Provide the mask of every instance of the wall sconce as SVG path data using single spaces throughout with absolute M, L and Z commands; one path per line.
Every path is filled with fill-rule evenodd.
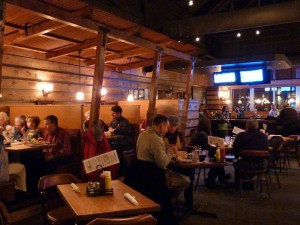
M 106 88 L 102 88 L 100 92 L 102 98 L 103 97 L 107 94 L 107 89 Z
M 49 93 L 50 94 L 53 90 L 53 84 L 49 83 L 43 83 L 39 84 L 39 85 L 38 89 L 42 91 L 44 97 L 47 97 Z

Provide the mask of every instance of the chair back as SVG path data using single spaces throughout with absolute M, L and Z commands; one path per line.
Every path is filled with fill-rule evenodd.
M 60 174 L 53 174 L 44 176 L 40 178 L 38 185 L 38 190 L 40 191 L 43 209 L 43 212 L 46 219 L 46 215 L 50 210 L 66 205 L 58 193 L 56 187 L 57 185 L 62 184 L 63 184 L 77 183 L 81 181 L 73 175 L 68 173 L 62 173 Z
M 142 215 L 134 216 L 126 218 L 98 218 L 94 220 L 87 224 L 88 225 L 156 225 L 156 220 L 152 215 L 148 214 L 144 214 Z
M 130 150 L 128 151 L 123 151 L 123 156 L 126 162 L 126 167 L 129 167 L 133 161 L 135 161 L 137 159 L 137 155 L 135 150 Z
M 38 190 L 41 191 L 46 191 L 51 188 L 55 187 L 60 184 L 77 183 L 81 181 L 76 177 L 73 175 L 69 173 L 62 173 L 60 174 L 53 174 L 44 176 L 40 178 L 38 185 Z
M 0 225 L 9 225 L 8 220 L 8 214 L 6 206 L 1 202 L 0 203 Z
M 240 157 L 250 159 L 254 159 L 252 160 L 259 159 L 257 160 L 262 159 L 269 159 L 271 156 L 267 150 L 244 150 L 239 153 L 239 155 Z
M 210 145 L 214 145 L 216 144 L 220 147 L 224 147 L 224 145 L 225 139 L 220 137 L 212 136 L 208 136 L 208 142 Z

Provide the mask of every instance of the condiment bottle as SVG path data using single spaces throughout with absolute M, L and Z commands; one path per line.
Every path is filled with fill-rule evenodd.
M 220 150 L 217 144 L 216 143 L 216 148 L 217 146 L 215 157 L 216 155 L 216 161 L 220 161 L 221 157 Z
M 105 180 L 106 176 L 104 172 L 100 175 L 100 193 L 103 193 L 101 194 L 105 193 L 106 183 L 105 181 L 106 179 Z
M 112 188 L 111 181 L 111 172 L 110 171 L 106 171 L 105 174 L 105 190 L 110 190 Z

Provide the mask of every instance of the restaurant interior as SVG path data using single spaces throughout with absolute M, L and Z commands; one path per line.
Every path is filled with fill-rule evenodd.
M 211 163 L 197 162 L 183 167 L 173 159 L 171 164 L 186 169 L 192 169 L 194 182 L 191 181 L 194 205 L 193 212 L 185 208 L 184 194 L 170 190 L 172 206 L 180 225 L 209 224 L 278 224 L 284 217 L 287 224 L 299 224 L 300 166 L 298 157 L 300 145 L 300 120 L 294 121 L 285 133 L 276 118 L 287 105 L 300 113 L 300 0 L 227 0 L 216 1 L 202 0 L 103 0 L 0 0 L 0 112 L 5 112 L 10 118 L 9 123 L 13 126 L 15 118 L 20 115 L 40 117 L 41 122 L 38 128 L 44 133 L 44 118 L 52 114 L 58 118 L 59 126 L 69 131 L 72 151 L 71 163 L 58 168 L 58 173 L 71 174 L 75 177 L 63 177 L 54 192 L 64 206 L 63 213 L 75 218 L 76 224 L 87 224 L 97 218 L 109 218 L 118 220 L 113 224 L 125 224 L 119 219 L 145 214 L 156 215 L 161 209 L 159 204 L 123 182 L 123 177 L 113 177 L 112 185 L 114 201 L 109 195 L 86 198 L 80 205 L 80 195 L 76 195 L 76 188 L 71 189 L 69 183 L 78 183 L 80 193 L 86 194 L 86 182 L 90 181 L 83 169 L 83 160 L 97 155 L 84 156 L 85 133 L 83 124 L 87 121 L 86 112 L 90 112 L 87 128 L 92 128 L 100 118 L 106 125 L 112 121 L 112 107 L 118 105 L 122 107 L 122 114 L 130 123 L 132 147 L 120 156 L 131 162 L 130 156 L 136 157 L 136 143 L 139 135 L 146 129 L 143 125 L 146 121 L 152 121 L 155 115 L 176 116 L 179 120 L 178 129 L 183 134 L 185 146 L 181 150 L 189 151 L 191 140 L 203 115 L 201 105 L 205 106 L 211 126 L 211 136 L 222 138 L 236 136 L 235 128 L 246 130 L 248 119 L 257 120 L 260 131 L 270 136 L 281 136 L 283 143 L 276 149 L 277 163 L 264 169 L 259 176 L 266 175 L 267 187 L 244 190 L 235 187 L 236 171 L 232 162 L 232 142 L 216 144 L 216 138 L 211 144 L 225 152 L 227 161 Z M 27 189 L 34 188 L 33 192 L 24 193 L 16 189 L 16 174 L 10 174 L 10 181 L 0 182 L 0 225 L 63 224 L 55 221 L 45 210 L 45 194 L 36 180 L 29 172 L 36 169 L 27 158 Z M 222 167 L 232 175 L 227 182 L 212 189 L 208 188 L 205 181 L 209 169 Z M 28 158 L 34 157 L 50 146 L 29 146 L 35 149 L 8 146 L 4 149 L 10 160 L 19 154 Z M 126 191 L 140 200 L 139 206 L 127 202 L 123 195 Z M 103 133 L 110 144 L 119 137 L 107 131 Z M 135 221 L 131 224 L 157 224 L 152 216 L 141 223 Z M 274 105 L 279 114 L 270 117 L 270 111 Z M 257 187 L 263 183 L 257 176 Z M 109 224 L 101 221 L 89 224 Z M 97 178 L 101 184 L 100 175 L 96 173 Z

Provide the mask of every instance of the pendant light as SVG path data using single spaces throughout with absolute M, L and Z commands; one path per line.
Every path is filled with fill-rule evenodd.
M 133 90 L 132 92 L 131 85 L 131 57 L 129 58 L 130 68 L 130 89 L 128 91 L 127 101 L 134 101 Z
M 79 50 L 79 64 L 78 62 L 79 67 L 79 71 L 78 75 L 79 79 L 79 86 L 78 84 L 79 89 L 77 93 L 76 94 L 76 100 L 82 101 L 83 99 L 84 101 L 84 94 L 81 90 L 81 66 L 80 62 L 81 54 L 81 50 Z

